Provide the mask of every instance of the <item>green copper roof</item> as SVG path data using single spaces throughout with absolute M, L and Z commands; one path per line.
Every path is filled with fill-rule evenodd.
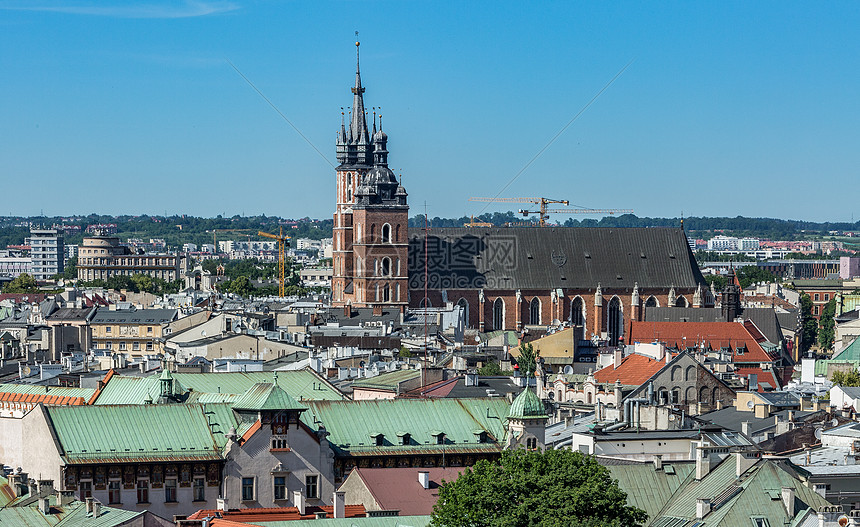
M 268 410 L 272 411 L 283 410 L 306 410 L 307 408 L 301 405 L 292 397 L 277 385 L 268 383 L 257 383 L 250 388 L 232 404 L 233 408 L 240 410 L 250 410 L 261 411 Z
M 233 372 L 229 373 L 173 373 L 175 392 L 185 394 L 185 402 L 233 402 L 257 383 L 273 383 L 275 376 L 274 372 Z M 94 404 L 99 405 L 128 404 L 142 404 L 148 399 L 156 401 L 160 393 L 160 374 L 155 374 L 145 377 L 131 377 L 114 375 L 102 390 Z M 343 394 L 310 370 L 277 371 L 277 385 L 297 400 L 340 400 L 344 398 Z
M 122 461 L 220 460 L 220 451 L 210 426 L 211 414 L 205 414 L 203 405 L 156 404 L 148 405 L 45 407 L 55 431 L 67 463 L 88 463 Z
M 316 430 L 323 426 L 329 434 L 328 440 L 340 453 L 370 455 L 404 452 L 416 453 L 499 452 L 506 433 L 505 418 L 510 406 L 505 399 L 501 398 L 445 398 L 344 401 L 306 401 L 309 411 L 303 413 L 301 418 L 307 425 Z M 376 446 L 375 434 L 383 435 L 383 446 Z M 444 434 L 444 445 L 437 444 L 437 436 L 440 431 Z M 401 439 L 404 433 L 409 434 L 409 444 L 401 445 Z M 480 442 L 482 433 L 487 434 L 487 442 Z
M 99 516 L 95 518 L 87 514 L 85 502 L 75 501 L 63 507 L 57 506 L 55 498 L 51 498 L 51 514 L 43 514 L 36 505 L 17 507 L 9 507 L 0 509 L 0 525 L 7 527 L 54 527 L 58 525 L 62 527 L 112 527 L 124 525 L 146 513 L 143 512 L 131 511 L 105 506 L 101 507 Z M 141 525 L 145 522 L 141 521 Z
M 358 388 L 372 388 L 390 390 L 395 390 L 400 383 L 420 377 L 421 370 L 403 369 L 396 371 L 387 373 L 383 373 L 377 376 L 360 379 L 353 382 L 352 385 L 353 389 Z
M 514 399 L 507 417 L 520 419 L 527 418 L 545 418 L 547 415 L 543 403 L 537 395 L 531 389 L 527 388 Z

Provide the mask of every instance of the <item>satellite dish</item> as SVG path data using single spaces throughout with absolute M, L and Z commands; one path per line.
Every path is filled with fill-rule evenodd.
M 754 401 L 750 400 L 747 403 L 747 407 L 750 409 L 754 409 L 755 405 Z
M 847 516 L 843 514 L 843 515 L 838 518 L 837 520 L 837 524 L 841 527 L 845 527 L 849 525 L 849 520 Z
M 838 426 L 839 422 L 837 418 L 833 418 L 831 422 L 831 425 L 834 427 Z
M 572 366 L 568 365 L 566 367 L 565 365 L 564 372 L 565 374 L 570 375 L 574 373 Z
M 822 428 L 818 427 L 816 427 L 814 433 L 814 437 L 819 440 L 821 439 L 822 433 Z
M 551 391 L 549 392 L 548 393 L 548 397 L 550 400 L 554 400 L 555 394 L 555 393 Z
M 477 343 L 480 343 L 481 341 L 480 335 L 476 335 L 475 339 Z

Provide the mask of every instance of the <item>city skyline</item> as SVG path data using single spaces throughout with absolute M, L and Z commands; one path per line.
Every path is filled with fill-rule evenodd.
M 851 193 L 833 192 L 860 161 L 850 142 L 856 135 L 859 109 L 850 86 L 857 82 L 858 7 L 844 2 L 813 10 L 773 3 L 704 5 L 546 4 L 534 9 L 511 2 L 493 10 L 455 4 L 404 4 L 394 3 L 298 5 L 253 2 L 49 3 L 0 2 L 2 59 L 9 79 L 0 88 L 5 103 L 0 128 L 6 149 L 0 160 L 8 195 L 23 197 L 6 203 L 0 215 L 122 214 L 266 215 L 325 218 L 333 213 L 335 142 L 342 107 L 349 108 L 355 63 L 354 30 L 359 30 L 367 107 L 382 106 L 392 163 L 410 194 L 411 214 L 447 217 L 510 210 L 513 206 L 468 203 L 469 196 L 494 196 L 528 166 L 499 196 L 545 196 L 592 208 L 633 208 L 638 216 L 744 216 L 829 221 L 853 221 Z M 623 69 L 623 73 L 532 163 L 528 163 Z M 260 95 L 268 99 L 302 134 L 297 133 Z

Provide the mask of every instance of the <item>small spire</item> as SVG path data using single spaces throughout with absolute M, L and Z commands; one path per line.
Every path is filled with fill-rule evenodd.
M 376 107 L 372 107 L 373 113 L 373 135 L 375 135 L 377 130 L 376 121 Z
M 379 118 L 379 128 L 381 132 L 383 130 L 382 119 L 382 114 L 380 111 Z M 381 111 L 381 106 L 380 109 Z

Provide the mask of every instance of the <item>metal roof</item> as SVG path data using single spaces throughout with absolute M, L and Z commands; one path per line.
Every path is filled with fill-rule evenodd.
M 403 369 L 392 372 L 384 373 L 376 376 L 357 380 L 352 383 L 353 389 L 358 388 L 370 388 L 390 390 L 396 390 L 400 383 L 420 377 L 422 371 L 410 369 Z
M 294 371 L 264 372 L 194 373 L 174 373 L 173 377 L 188 398 L 185 402 L 226 402 L 234 400 L 259 383 L 272 383 L 277 375 L 277 385 L 298 401 L 311 399 L 326 400 L 340 400 L 344 398 L 343 394 L 308 369 Z M 99 394 L 94 404 L 98 405 L 111 404 L 143 404 L 148 398 L 155 400 L 160 392 L 158 373 L 144 377 L 135 377 L 112 375 Z
M 59 525 L 63 527 L 113 527 L 127 524 L 132 520 L 148 513 L 144 512 L 131 511 L 105 506 L 101 506 L 99 515 L 94 518 L 86 513 L 86 505 L 82 502 L 76 501 L 61 507 L 56 504 L 56 499 L 51 497 L 51 514 L 43 514 L 36 504 L 30 506 L 16 507 L 7 507 L 0 509 L 0 523 L 6 527 L 53 527 Z
M 174 309 L 140 309 L 112 310 L 104 308 L 99 308 L 91 320 L 91 324 L 160 324 L 172 321 L 177 317 L 178 310 Z
M 504 398 L 461 398 L 455 399 L 441 398 L 346 401 L 307 401 L 309 411 L 302 414 L 302 420 L 309 426 L 317 430 L 322 424 L 329 434 L 328 440 L 336 450 L 344 454 L 353 453 L 367 455 L 399 453 L 406 454 L 500 451 L 506 433 L 505 424 L 510 405 Z M 438 445 L 434 433 L 444 432 L 444 445 Z M 408 445 L 400 445 L 400 439 L 404 433 L 409 433 L 410 439 Z M 383 446 L 376 446 L 374 434 L 383 434 Z M 480 432 L 487 432 L 488 442 L 480 442 Z
M 464 285 L 455 288 L 517 289 L 594 288 L 599 282 L 605 289 L 632 288 L 637 281 L 640 288 L 693 288 L 706 285 L 681 228 L 503 228 L 434 228 L 427 236 L 429 258 L 434 264 L 431 273 L 431 285 L 437 287 L 434 282 L 447 282 Z M 409 263 L 410 277 L 414 271 L 418 281 L 409 285 L 412 290 L 423 287 L 425 234 L 417 231 L 410 234 Z
M 67 463 L 90 463 L 120 461 L 217 460 L 221 457 L 203 405 L 157 404 L 153 405 L 80 406 L 45 408 L 62 449 L 63 456 Z
M 232 404 L 233 408 L 240 410 L 272 411 L 283 410 L 306 410 L 306 407 L 301 405 L 293 398 L 276 384 L 266 383 L 257 383 L 250 388 Z
M 695 464 L 687 462 L 681 463 L 664 462 L 662 470 L 656 470 L 653 462 L 644 462 L 628 464 L 608 464 L 605 459 L 598 458 L 599 463 L 604 464 L 623 491 L 627 493 L 627 504 L 645 510 L 648 514 L 649 518 L 653 518 L 695 471 Z M 670 466 L 675 470 L 666 470 Z

